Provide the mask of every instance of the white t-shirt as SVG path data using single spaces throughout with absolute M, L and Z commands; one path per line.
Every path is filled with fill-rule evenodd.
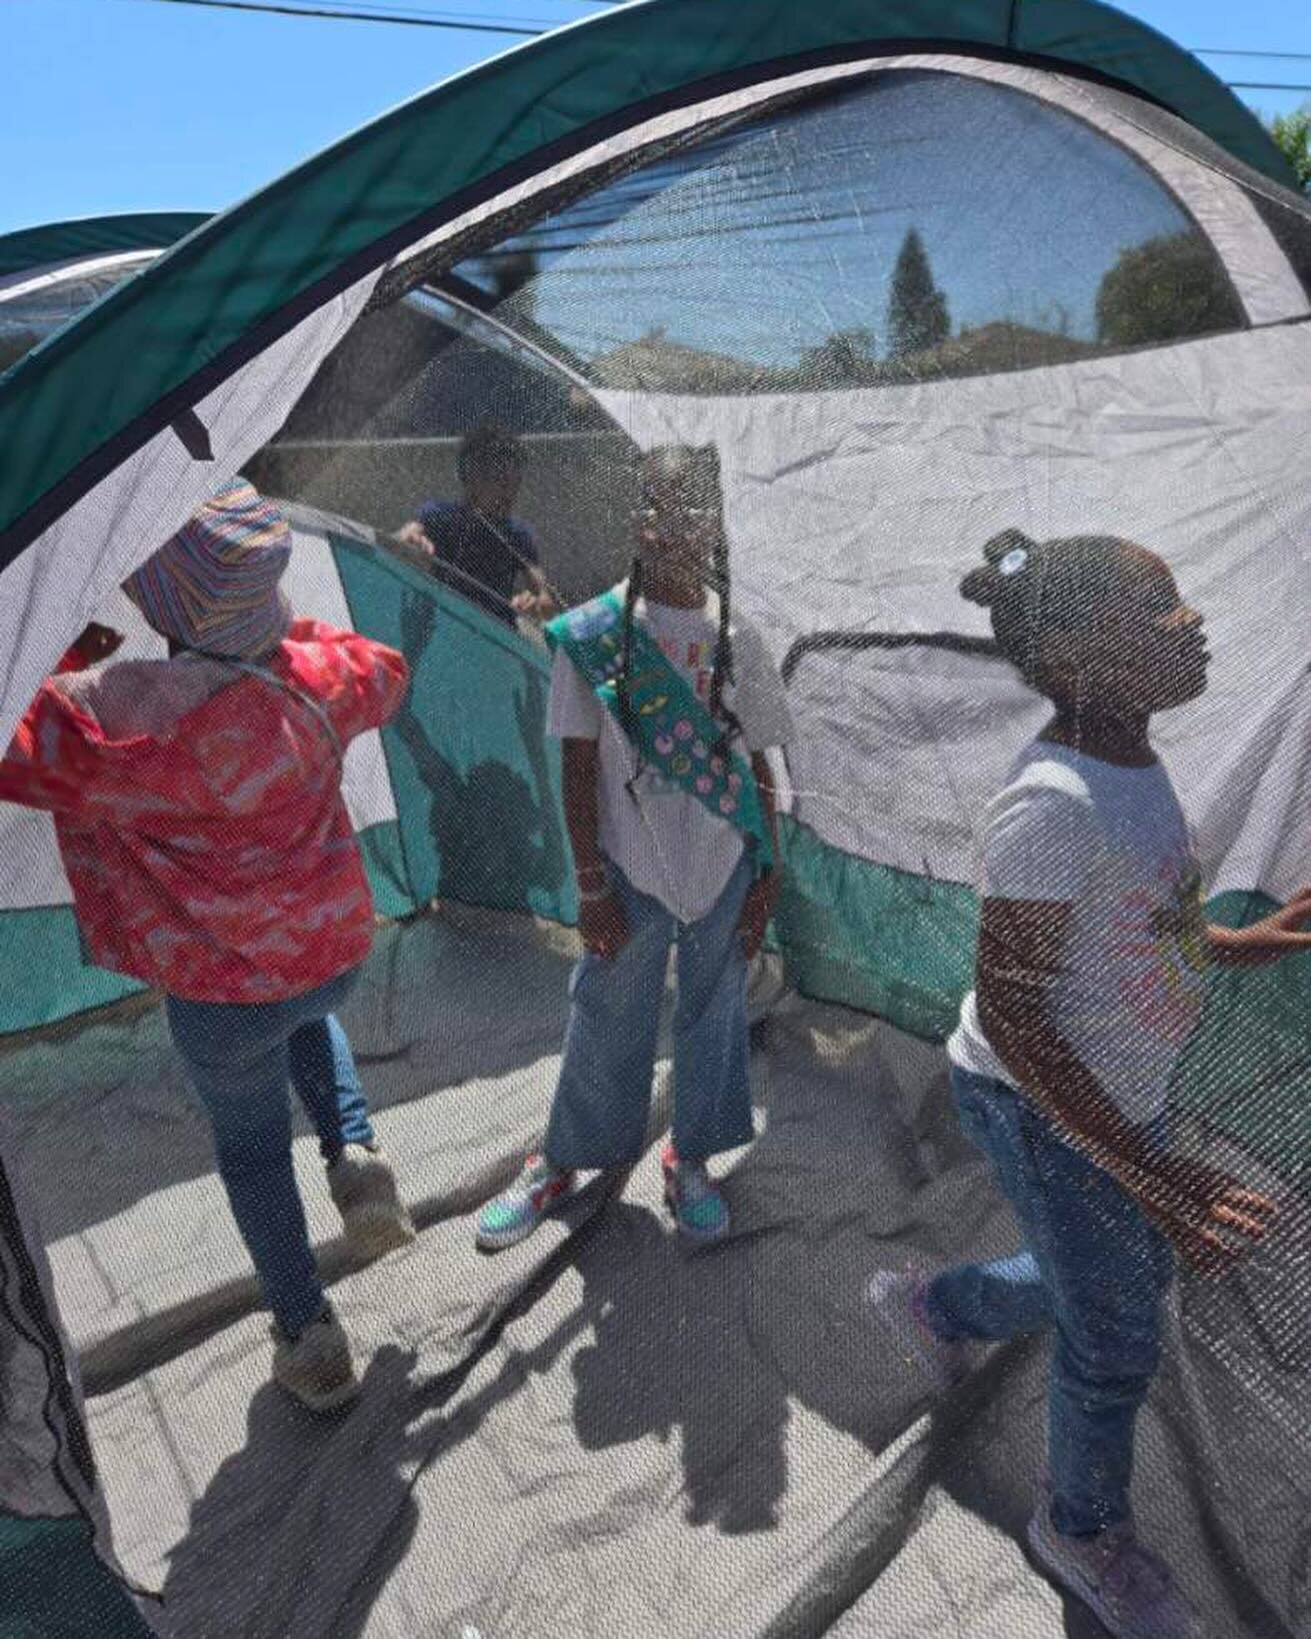
M 638 760 L 631 742 L 563 651 L 556 651 L 550 695 L 549 730 L 555 737 L 599 740 L 599 845 L 637 889 L 659 900 L 679 921 L 692 922 L 706 915 L 723 892 L 743 853 L 744 835 L 727 820 L 711 813 L 697 798 L 646 767 L 629 791 Z M 742 734 L 733 747 L 740 755 L 787 744 L 792 728 L 784 685 L 760 635 L 748 622 L 733 618 L 731 632 L 735 683 L 724 687 L 723 702 L 740 719 Z M 639 599 L 633 613 L 704 704 L 708 703 L 717 636 L 718 599 L 711 592 L 701 609 L 684 609 Z
M 1172 1071 L 1201 1014 L 1206 956 L 1201 880 L 1180 806 L 1162 766 L 1126 769 L 1041 740 L 1028 747 L 986 815 L 983 848 L 984 897 L 1070 904 L 1071 919 L 1063 966 L 1053 988 L 1053 1024 L 1125 1117 L 1138 1124 L 1153 1121 L 1165 1106 Z M 983 1034 L 973 991 L 947 1049 L 956 1066 L 1004 1081 L 1014 1080 Z

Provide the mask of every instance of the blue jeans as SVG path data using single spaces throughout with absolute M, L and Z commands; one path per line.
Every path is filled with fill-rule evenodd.
M 544 1155 L 557 1167 L 595 1170 L 633 1164 L 644 1146 L 670 944 L 677 945 L 677 998 L 673 1024 L 674 1106 L 673 1141 L 679 1157 L 695 1161 L 749 1142 L 754 1134 L 748 1071 L 747 966 L 737 930 L 754 869 L 745 854 L 717 901 L 704 918 L 682 924 L 656 900 L 636 890 L 612 864 L 607 868 L 631 935 L 621 953 L 608 960 L 586 952 L 569 981 L 571 1003 L 561 1073 L 544 1144 Z
M 219 1171 L 238 1226 L 262 1282 L 270 1308 L 283 1332 L 293 1338 L 322 1311 L 324 1300 L 293 1168 L 288 1082 L 294 1087 L 318 1134 L 324 1159 L 332 1162 L 347 1143 L 373 1143 L 373 1130 L 347 1038 L 334 1014 L 355 981 L 353 970 L 301 996 L 271 1004 L 200 1003 L 167 997 L 166 1006 L 171 1035 L 213 1126 Z
M 1013 1088 L 992 1079 L 952 1069 L 952 1086 L 964 1131 L 994 1162 L 1004 1192 L 1019 1218 L 1027 1249 L 1014 1257 L 947 1270 L 930 1284 L 927 1307 L 931 1325 L 942 1337 L 1001 1340 L 1052 1328 L 1056 1336 L 1049 1391 L 1049 1458 L 1054 1526 L 1069 1535 L 1091 1533 L 1128 1517 L 1135 1420 L 1159 1362 L 1162 1302 L 1174 1270 L 1172 1248 L 1113 1177 L 1077 1152 Z

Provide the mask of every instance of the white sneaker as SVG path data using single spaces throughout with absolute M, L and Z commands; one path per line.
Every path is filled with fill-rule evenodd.
M 360 1385 L 355 1373 L 348 1339 L 330 1305 L 325 1305 L 323 1312 L 293 1342 L 274 1325 L 275 1349 L 272 1376 L 286 1392 L 311 1411 L 326 1412 L 341 1408 L 356 1399 L 360 1392 Z
M 987 1346 L 985 1342 L 946 1340 L 932 1330 L 925 1305 L 928 1281 L 917 1270 L 879 1270 L 869 1280 L 865 1294 L 869 1312 L 898 1356 L 931 1380 L 936 1391 L 945 1393 L 958 1386 L 980 1365 Z
M 372 1261 L 417 1239 L 415 1227 L 400 1199 L 394 1172 L 380 1148 L 349 1143 L 327 1170 L 330 1192 L 342 1218 L 348 1244 L 361 1261 Z
M 1131 1521 L 1088 1536 L 1071 1536 L 1056 1532 L 1045 1500 L 1029 1525 L 1028 1540 L 1035 1561 L 1057 1583 L 1089 1607 L 1115 1639 L 1208 1639 L 1208 1631 L 1200 1614 L 1175 1585 L 1168 1568 L 1137 1540 Z

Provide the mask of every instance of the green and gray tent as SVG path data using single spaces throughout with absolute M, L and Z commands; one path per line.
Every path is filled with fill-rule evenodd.
M 7 369 L 39 342 L 63 326 L 128 277 L 145 267 L 167 248 L 208 220 L 202 213 L 148 212 L 76 219 L 0 234 L 0 372 Z
M 998 530 L 1124 535 L 1160 551 L 1208 621 L 1214 660 L 1208 694 L 1161 721 L 1160 747 L 1184 802 L 1217 917 L 1247 920 L 1306 880 L 1308 545 L 1311 509 L 1311 211 L 1262 128 L 1204 67 L 1156 33 L 1092 0 L 640 0 L 516 49 L 398 108 L 198 229 L 30 353 L 0 384 L 0 716 L 6 733 L 84 622 L 107 618 L 152 652 L 115 589 L 220 480 L 242 470 L 289 510 L 296 603 L 404 647 L 415 683 L 398 723 L 351 751 L 345 787 L 386 922 L 347 1021 L 424 1234 L 411 1255 L 361 1273 L 348 1267 L 308 1142 L 303 1155 L 310 1220 L 339 1308 L 372 1356 L 363 1405 L 338 1428 L 312 1433 L 268 1389 L 259 1303 L 157 1009 L 84 964 L 53 837 L 43 820 L 4 810 L 0 1027 L 19 1032 L 5 1061 L 9 1117 L 24 1141 L 123 1559 L 190 1635 L 885 1634 L 1061 1634 L 1062 1605 L 1016 1547 L 1041 1463 L 1042 1348 L 1015 1345 L 930 1417 L 861 1318 L 870 1267 L 1013 1246 L 1014 1226 L 948 1111 L 943 1047 L 973 969 L 976 835 L 984 804 L 1043 717 L 955 587 Z M 774 936 L 789 984 L 755 1046 L 760 1136 L 728 1184 L 740 1234 L 714 1258 L 681 1260 L 659 1229 L 654 1150 L 625 1183 L 599 1180 L 527 1247 L 492 1264 L 472 1254 L 472 1216 L 542 1129 L 558 1066 L 575 905 L 541 644 L 384 548 L 425 497 L 454 494 L 458 439 L 485 422 L 519 433 L 530 455 L 519 511 L 538 533 L 547 575 L 574 602 L 618 580 L 630 557 L 635 453 L 664 442 L 715 444 L 724 476 L 734 606 L 760 628 L 789 685 L 785 883 Z M 1140 1511 L 1222 1633 L 1289 1639 L 1311 1612 L 1308 1413 L 1306 964 L 1218 978 L 1177 1080 L 1177 1117 L 1192 1139 L 1286 1202 L 1270 1245 L 1224 1283 L 1178 1282 L 1165 1369 L 1142 1424 Z

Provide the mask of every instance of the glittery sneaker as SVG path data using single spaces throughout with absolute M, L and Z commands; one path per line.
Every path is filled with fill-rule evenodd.
M 679 1161 L 671 1145 L 666 1147 L 662 1155 L 665 1202 L 681 1233 L 694 1242 L 709 1242 L 721 1239 L 728 1234 L 730 1227 L 729 1209 L 720 1189 L 710 1177 L 704 1163 Z
M 488 1250 L 500 1250 L 523 1240 L 535 1230 L 544 1216 L 571 1194 L 576 1176 L 572 1170 L 554 1168 L 540 1153 L 529 1156 L 519 1176 L 509 1188 L 486 1204 L 477 1219 L 476 1245 Z

